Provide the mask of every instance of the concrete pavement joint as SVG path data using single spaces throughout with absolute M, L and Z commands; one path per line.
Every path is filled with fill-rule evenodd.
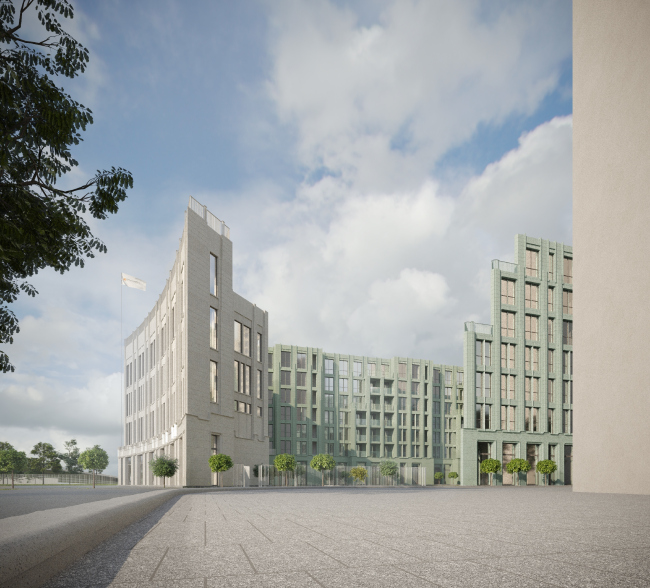
M 150 577 L 148 582 L 152 582 L 156 573 L 158 570 L 169 550 L 169 547 L 167 547 L 160 560 Z

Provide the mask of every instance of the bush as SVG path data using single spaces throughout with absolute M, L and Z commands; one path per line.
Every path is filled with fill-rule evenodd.
M 296 461 L 294 456 L 290 454 L 278 454 L 274 460 L 274 464 L 277 470 L 281 472 L 285 472 L 285 486 L 288 482 L 288 476 L 287 472 L 291 471 L 292 473 L 296 467 Z
M 537 472 L 546 476 L 546 484 L 548 485 L 549 480 L 549 476 L 557 470 L 557 464 L 552 460 L 542 460 L 537 463 L 536 468 Z
M 453 480 L 457 479 L 459 476 L 457 472 L 453 471 L 448 474 L 448 478 L 452 479 Z
M 440 472 L 435 472 L 434 476 L 434 480 L 437 480 L 439 484 L 441 480 L 444 479 L 444 473 L 439 471 Z
M 380 475 L 387 477 L 392 477 L 396 476 L 399 470 L 397 463 L 390 461 L 385 461 L 380 464 Z
M 366 481 L 367 475 L 367 469 L 362 466 L 357 466 L 350 469 L 350 474 L 354 479 L 357 483 Z
M 516 485 L 519 485 L 519 472 L 527 473 L 531 469 L 531 465 L 527 460 L 519 458 L 513 458 L 506 466 L 506 471 L 511 474 L 515 475 Z
M 490 485 L 492 485 L 492 475 L 499 472 L 503 469 L 500 461 L 495 459 L 489 458 L 482 461 L 480 467 L 481 473 L 485 473 L 489 474 L 490 478 Z
M 150 465 L 154 476 L 163 478 L 163 485 L 165 488 L 165 478 L 174 476 L 178 469 L 178 460 L 164 455 L 150 461 Z
M 233 462 L 229 455 L 223 454 L 216 454 L 209 457 L 209 464 L 212 471 L 213 472 L 218 474 L 218 480 L 217 478 L 218 485 L 220 485 L 221 479 L 221 472 L 225 472 L 233 467 Z

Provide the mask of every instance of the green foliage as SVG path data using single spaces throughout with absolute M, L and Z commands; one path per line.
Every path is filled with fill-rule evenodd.
M 362 466 L 357 466 L 350 469 L 350 474 L 357 483 L 365 481 L 367 477 L 367 473 L 368 473 L 366 468 Z
M 288 482 L 288 472 L 293 472 L 296 467 L 296 461 L 294 456 L 290 454 L 278 454 L 274 459 L 274 465 L 278 471 L 285 473 L 285 484 L 289 483 Z
M 453 471 L 451 472 L 449 472 L 448 477 L 449 478 L 453 480 L 457 479 L 459 476 L 459 474 L 457 472 Z
M 396 476 L 399 470 L 397 463 L 389 460 L 381 463 L 379 468 L 381 476 L 392 477 Z
M 93 472 L 94 473 L 100 473 L 109 465 L 109 457 L 106 451 L 102 449 L 99 445 L 96 445 L 91 448 L 87 448 L 84 452 L 81 453 L 78 459 L 79 464 L 85 469 Z
M 444 473 L 439 471 L 434 473 L 434 480 L 438 480 L 439 482 L 444 479 Z
M 537 463 L 536 468 L 537 472 L 546 476 L 546 483 L 548 484 L 549 480 L 549 476 L 557 470 L 557 464 L 552 460 L 542 460 Z
M 14 486 L 14 473 L 18 473 L 22 471 L 27 467 L 28 459 L 25 452 L 20 452 L 10 446 L 7 442 L 5 445 L 9 445 L 9 448 L 5 449 L 0 449 L 0 472 L 5 473 L 12 473 L 12 489 Z
M 490 485 L 492 485 L 492 480 L 493 474 L 500 472 L 502 469 L 502 465 L 500 461 L 492 458 L 489 458 L 482 461 L 480 465 L 480 469 L 481 473 L 485 473 L 489 474 L 490 478 Z
M 77 441 L 73 438 L 72 440 L 64 442 L 64 446 L 66 450 L 66 453 L 60 453 L 59 457 L 66 465 L 66 473 L 82 473 L 83 469 L 78 462 L 80 451 L 77 445 Z
M 174 476 L 178 469 L 178 460 L 165 455 L 162 455 L 150 461 L 151 470 L 154 476 L 163 478 L 163 485 L 165 488 L 165 480 Z
M 312 459 L 309 466 L 313 469 L 321 472 L 322 486 L 324 486 L 324 470 L 332 470 L 336 466 L 336 462 L 332 456 L 328 454 L 316 454 Z
M 67 0 L 31 0 L 21 2 L 16 15 L 15 3 L 0 2 L 0 163 L 0 343 L 11 343 L 19 330 L 17 317 L 8 307 L 22 291 L 32 297 L 38 292 L 25 280 L 47 266 L 63 274 L 73 265 L 83 267 L 85 258 L 92 258 L 96 252 L 106 252 L 106 246 L 93 235 L 83 215 L 88 212 L 97 220 L 118 211 L 118 203 L 126 199 L 126 190 L 134 185 L 131 173 L 120 168 L 100 171 L 80 186 L 64 190 L 56 186 L 57 180 L 78 165 L 69 148 L 82 140 L 80 132 L 93 122 L 91 111 L 74 100 L 49 78 L 59 76 L 73 78 L 84 71 L 89 58 L 88 51 L 62 28 L 58 18 L 73 18 L 73 9 Z M 33 9 L 43 29 L 39 33 L 35 27 L 23 28 Z M 15 371 L 6 353 L 0 350 L 0 371 Z M 36 39 L 28 39 L 29 33 L 36 35 Z
M 58 464 L 60 468 L 59 455 L 51 444 L 43 442 L 36 443 L 30 453 L 36 457 L 30 460 L 30 466 L 39 473 L 43 474 L 43 484 L 44 482 L 44 474 L 46 470 L 52 470 L 55 465 Z
M 527 473 L 531 469 L 531 465 L 527 460 L 519 458 L 515 458 L 510 460 L 506 466 L 506 471 L 511 474 L 513 474 L 518 486 L 518 476 L 519 472 Z
M 253 468 L 253 476 L 255 477 L 259 477 L 259 465 L 254 465 Z
M 8 442 L 0 442 L 0 450 L 11 449 L 13 449 L 13 445 Z
M 214 472 L 223 472 L 228 470 L 232 468 L 234 464 L 232 460 L 229 455 L 223 454 L 217 454 L 210 456 L 209 461 L 210 468 Z

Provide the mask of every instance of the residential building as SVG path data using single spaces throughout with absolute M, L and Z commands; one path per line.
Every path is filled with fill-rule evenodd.
M 527 459 L 533 467 L 525 477 L 525 484 L 540 483 L 540 477 L 535 471 L 536 462 L 550 458 L 558 464 L 558 470 L 553 476 L 554 483 L 571 484 L 573 413 L 573 247 L 517 234 L 515 238 L 515 263 L 493 260 L 492 267 L 491 325 L 465 322 L 464 345 L 464 368 L 467 386 L 463 414 L 464 423 L 460 433 L 461 485 L 487 484 L 487 474 L 480 474 L 480 462 L 487 458 L 497 458 L 505 466 L 513 457 Z M 513 484 L 513 476 L 505 472 L 496 476 L 496 484 Z
M 125 382 L 123 401 L 124 439 L 118 451 L 120 484 L 162 485 L 162 480 L 154 479 L 149 463 L 154 457 L 165 454 L 177 459 L 180 467 L 177 473 L 167 484 L 178 486 L 209 486 L 217 482 L 208 465 L 211 453 L 226 453 L 238 464 L 251 466 L 268 461 L 268 427 L 266 411 L 269 403 L 266 383 L 268 335 L 268 314 L 232 291 L 232 245 L 229 228 L 191 196 L 180 244 L 166 284 L 156 304 L 142 324 L 126 339 L 124 344 Z
M 646 365 L 650 356 L 650 320 L 648 255 L 650 251 L 650 196 L 647 189 L 650 184 L 650 41 L 650 3 L 645 0 L 614 2 L 603 0 L 574 0 L 573 5 L 573 239 L 580 261 L 576 268 L 576 344 L 580 349 L 576 363 L 576 429 L 574 490 L 586 492 L 650 494 L 650 428 L 647 416 L 650 412 Z
M 463 370 L 456 366 L 435 364 L 431 361 L 399 357 L 389 359 L 325 352 L 319 348 L 278 344 L 268 349 L 268 363 L 270 464 L 279 453 L 293 453 L 300 465 L 308 465 L 314 455 L 324 453 L 331 454 L 339 465 L 371 465 L 389 459 L 403 466 L 426 468 L 427 483 L 432 485 L 434 472 L 459 471 L 458 441 L 463 409 L 464 388 Z

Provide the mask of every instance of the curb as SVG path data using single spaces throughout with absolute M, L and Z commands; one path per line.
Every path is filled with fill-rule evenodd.
M 52 577 L 66 568 L 86 553 L 127 526 L 141 519 L 158 507 L 173 498 L 189 491 L 180 489 L 154 491 L 143 494 L 114 498 L 72 506 L 35 512 L 0 520 L 0 567 L 2 571 L 0 588 L 35 588 L 43 585 Z

